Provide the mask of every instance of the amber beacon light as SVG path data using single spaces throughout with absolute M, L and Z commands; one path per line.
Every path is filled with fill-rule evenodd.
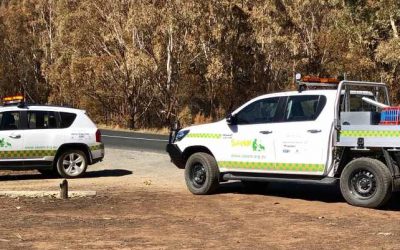
M 16 95 L 14 96 L 8 96 L 3 98 L 3 103 L 6 104 L 13 104 L 23 102 L 24 98 L 22 95 Z

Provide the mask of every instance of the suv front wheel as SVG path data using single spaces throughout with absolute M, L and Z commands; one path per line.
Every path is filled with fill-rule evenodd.
M 60 176 L 64 177 L 65 178 L 76 178 L 82 176 L 86 171 L 88 164 L 87 158 L 84 152 L 83 152 L 79 150 L 67 150 L 61 154 L 57 161 L 57 170 Z

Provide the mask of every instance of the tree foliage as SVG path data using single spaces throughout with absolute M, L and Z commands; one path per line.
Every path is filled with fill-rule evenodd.
M 0 0 L 0 95 L 26 92 L 29 101 L 67 105 L 86 109 L 97 122 L 112 125 L 118 124 L 132 128 L 165 126 L 177 118 L 188 124 L 196 121 L 218 119 L 248 99 L 261 94 L 293 88 L 293 76 L 295 72 L 327 76 L 346 75 L 350 79 L 385 81 L 390 85 L 393 100 L 398 102 L 400 98 L 398 83 L 400 79 L 400 41 L 398 30 L 400 23 L 400 3 L 395 0 L 370 1 L 364 0 L 251 0 L 192 1 L 170 0 Z

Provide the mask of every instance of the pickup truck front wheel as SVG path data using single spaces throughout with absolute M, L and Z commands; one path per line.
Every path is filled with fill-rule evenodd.
M 206 153 L 195 153 L 189 157 L 186 163 L 185 170 L 185 178 L 186 184 L 190 192 L 197 195 L 204 195 L 213 193 L 217 189 L 219 185 L 219 172 L 217 164 L 213 156 Z
M 358 158 L 347 164 L 342 173 L 340 180 L 340 187 L 342 195 L 349 204 L 362 207 L 375 208 L 383 206 L 390 198 L 392 194 L 392 178 L 389 169 L 379 160 L 368 158 Z

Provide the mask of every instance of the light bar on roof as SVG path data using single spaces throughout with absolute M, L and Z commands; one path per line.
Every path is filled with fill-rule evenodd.
M 325 78 L 313 76 L 305 76 L 301 78 L 301 82 L 308 83 L 324 83 L 335 84 L 339 84 L 339 80 L 335 78 Z
M 18 95 L 14 96 L 8 96 L 3 98 L 3 103 L 6 104 L 18 103 L 23 101 L 24 99 L 25 98 L 21 95 Z

